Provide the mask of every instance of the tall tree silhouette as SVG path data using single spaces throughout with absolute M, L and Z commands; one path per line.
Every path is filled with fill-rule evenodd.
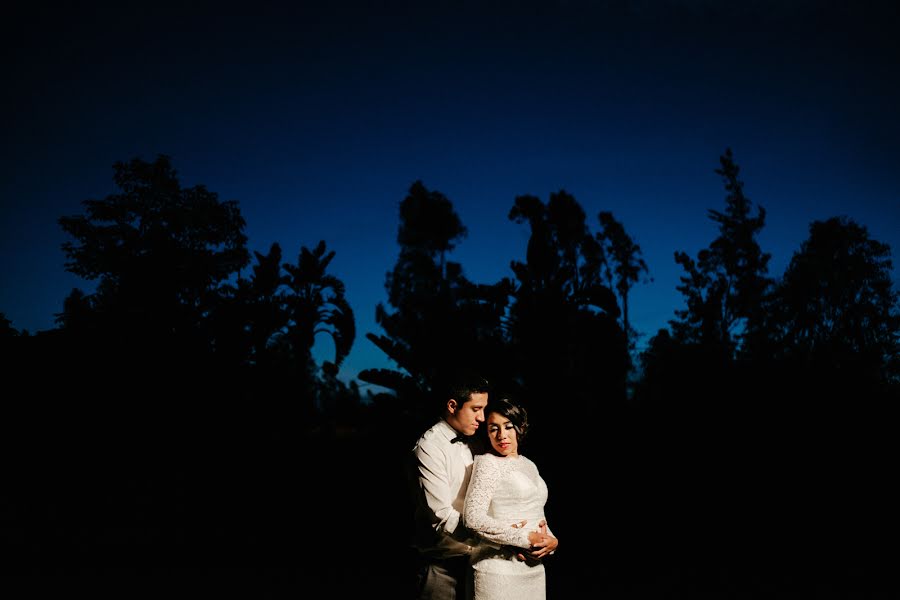
M 91 296 L 87 295 L 81 290 L 76 288 L 71 291 L 69 295 L 65 298 L 63 306 L 63 312 L 55 315 L 55 321 L 59 326 L 68 331 L 75 332 L 89 331 L 95 328 L 97 324 L 97 316 L 95 313 L 93 300 Z
M 249 282 L 242 281 L 245 285 L 243 290 L 249 301 L 249 328 L 254 360 L 256 364 L 264 363 L 272 340 L 288 323 L 289 318 L 281 289 L 287 282 L 282 272 L 282 251 L 279 244 L 273 243 L 268 254 L 253 252 L 257 262 L 252 268 L 252 275 Z
M 118 329 L 186 340 L 197 336 L 219 286 L 248 262 L 244 224 L 236 201 L 219 201 L 218 196 L 201 185 L 183 189 L 168 156 L 160 155 L 153 163 L 138 159 L 114 163 L 114 181 L 121 191 L 102 200 L 83 201 L 86 214 L 59 218 L 61 227 L 76 240 L 63 243 L 67 270 L 88 280 L 98 280 L 96 291 L 88 297 L 78 299 L 79 310 L 91 307 L 99 320 L 111 330 Z M 62 323 L 71 323 L 74 316 L 63 314 Z
M 697 343 L 731 357 L 737 351 L 750 349 L 752 339 L 763 332 L 765 296 L 772 280 L 766 276 L 770 254 L 762 252 L 756 239 L 765 223 L 765 210 L 759 206 L 756 216 L 751 216 L 752 203 L 744 194 L 742 181 L 738 180 L 739 170 L 730 149 L 726 149 L 720 160 L 721 167 L 715 171 L 723 178 L 727 192 L 725 212 L 709 210 L 709 218 L 718 224 L 719 235 L 707 248 L 699 251 L 696 261 L 681 251 L 675 253 L 675 260 L 686 272 L 677 288 L 685 297 L 686 309 L 676 311 L 677 320 L 671 322 L 675 339 L 682 342 Z
M 687 423 L 712 418 L 726 408 L 740 406 L 739 396 L 756 398 L 767 373 L 757 371 L 763 367 L 746 359 L 763 356 L 771 333 L 767 328 L 767 315 L 771 280 L 766 276 L 770 254 L 763 253 L 756 239 L 765 222 L 765 210 L 759 206 L 755 216 L 751 215 L 752 204 L 743 192 L 743 182 L 738 179 L 739 171 L 730 149 L 726 149 L 715 172 L 722 177 L 726 192 L 725 211 L 709 210 L 708 217 L 718 225 L 718 235 L 709 246 L 698 253 L 696 260 L 681 251 L 675 253 L 675 260 L 685 271 L 677 288 L 684 296 L 686 307 L 675 311 L 676 319 L 670 321 L 671 331 L 663 329 L 651 338 L 647 348 L 641 354 L 642 374 L 636 390 L 637 404 L 653 407 L 655 414 L 665 421 L 677 417 Z M 726 388 L 729 392 L 727 399 L 722 393 Z
M 549 402 L 555 396 L 564 395 L 575 410 L 595 410 L 601 397 L 608 405 L 624 397 L 625 379 L 629 363 L 626 338 L 617 321 L 620 314 L 614 293 L 603 283 L 602 270 L 604 258 L 601 246 L 588 230 L 584 211 L 574 197 L 563 190 L 552 194 L 546 205 L 536 196 L 524 195 L 517 197 L 509 215 L 511 221 L 529 225 L 531 232 L 527 247 L 525 262 L 513 261 L 511 267 L 516 278 L 514 302 L 509 311 L 509 336 L 519 381 L 532 399 L 549 399 L 545 406 L 533 405 L 536 415 L 551 425 L 556 417 Z
M 395 309 L 392 313 L 381 303 L 376 308 L 376 320 L 385 332 L 382 336 L 368 332 L 367 337 L 398 365 L 398 369 L 367 369 L 360 373 L 360 379 L 394 390 L 403 408 L 419 419 L 432 419 L 423 397 L 438 386 L 456 369 L 471 367 L 483 372 L 491 370 L 500 358 L 496 349 L 501 345 L 500 320 L 505 310 L 508 292 L 501 285 L 476 285 L 466 279 L 460 264 L 446 259 L 446 255 L 466 236 L 466 230 L 448 199 L 440 192 L 428 190 L 420 181 L 415 181 L 400 205 L 400 222 L 397 239 L 400 249 L 397 262 L 385 280 L 389 303 Z
M 539 198 L 529 195 L 518 196 L 509 214 L 509 219 L 519 224 L 528 223 L 531 233 L 526 252 L 526 262 L 512 261 L 511 267 L 520 285 L 517 294 L 517 301 L 533 296 L 549 295 L 567 299 L 583 306 L 592 306 L 606 313 L 619 315 L 619 309 L 612 291 L 602 283 L 601 270 L 605 260 L 601 246 L 589 234 L 585 221 L 585 213 L 574 197 L 564 191 L 552 194 L 546 206 Z
M 529 227 L 530 233 L 524 261 L 511 261 L 511 268 L 515 277 L 512 303 L 508 312 L 508 340 L 513 368 L 512 392 L 527 404 L 534 435 L 529 438 L 529 455 L 546 464 L 562 465 L 577 455 L 605 456 L 626 442 L 620 417 L 625 407 L 627 377 L 630 361 L 626 337 L 619 323 L 620 311 L 614 292 L 605 284 L 603 270 L 606 263 L 601 245 L 588 228 L 584 210 L 573 196 L 564 190 L 551 194 L 546 203 L 534 195 L 517 196 L 508 216 L 510 220 Z M 580 483 L 551 468 L 544 476 L 556 500 L 557 511 L 551 517 L 561 529 L 577 528 L 574 516 L 592 510 Z M 590 435 L 573 433 L 586 422 Z M 579 553 L 588 550 L 574 542 Z M 601 469 L 599 464 L 585 467 Z
M 427 189 L 421 181 L 416 181 L 412 185 L 406 198 L 400 205 L 400 226 L 397 240 L 401 247 L 409 252 L 425 254 L 439 265 L 442 276 L 446 278 L 446 253 L 452 250 L 460 240 L 466 237 L 467 231 L 455 211 L 450 201 L 440 192 Z
M 298 406 L 311 417 L 318 403 L 320 408 L 334 399 L 323 397 L 343 384 L 336 378 L 340 365 L 349 353 L 355 338 L 354 314 L 346 299 L 343 281 L 327 272 L 336 252 L 327 250 L 325 242 L 321 240 L 313 250 L 302 246 L 296 264 L 282 263 L 282 252 L 279 243 L 273 243 L 268 253 L 255 252 L 255 263 L 249 278 L 239 277 L 235 285 L 225 285 L 212 321 L 218 361 L 245 368 L 252 392 L 267 397 L 298 396 L 307 402 Z M 312 351 L 318 334 L 326 334 L 334 344 L 334 357 L 332 361 L 325 361 L 321 371 L 313 359 Z
M 642 252 L 640 246 L 636 244 L 620 222 L 616 220 L 611 212 L 603 211 L 598 214 L 600 229 L 595 236 L 602 249 L 607 261 L 607 280 L 610 287 L 615 287 L 621 301 L 623 330 L 629 342 L 629 348 L 632 348 L 634 335 L 629 320 L 629 294 L 631 289 L 639 280 L 642 273 L 648 273 L 648 268 L 642 257 Z
M 279 243 L 273 243 L 268 253 L 254 252 L 255 261 L 249 279 L 239 276 L 234 284 L 228 283 L 222 286 L 217 305 L 210 318 L 210 334 L 214 340 L 217 360 L 233 367 L 242 366 L 266 367 L 271 365 L 275 356 L 273 349 L 276 337 L 283 334 L 289 318 L 285 299 L 286 277 L 282 273 L 282 252 Z
M 345 286 L 341 280 L 325 272 L 335 255 L 335 251 L 326 251 L 326 243 L 322 241 L 312 250 L 302 246 L 296 265 L 285 263 L 284 268 L 289 275 L 286 282 L 292 293 L 285 297 L 289 318 L 285 335 L 297 356 L 298 364 L 308 364 L 316 335 L 324 333 L 332 339 L 335 349 L 334 365 L 338 368 L 350 351 L 355 338 L 355 322 L 353 312 L 345 296 Z M 271 286 L 274 282 L 270 267 L 268 275 L 267 285 Z
M 6 317 L 5 313 L 0 312 L 0 339 L 6 339 L 18 336 L 19 332 L 12 326 L 12 322 Z
M 4 313 L 0 312 L 0 358 L 6 366 L 6 368 L 15 369 L 19 372 L 18 365 L 20 352 L 19 351 L 20 333 L 12 326 L 12 322 L 8 319 Z
M 851 372 L 858 386 L 864 381 L 900 383 L 900 316 L 897 292 L 892 290 L 890 247 L 870 238 L 866 228 L 843 216 L 811 223 L 809 237 L 794 254 L 776 293 L 776 322 L 781 337 L 774 350 L 785 356 L 815 365 L 824 373 Z

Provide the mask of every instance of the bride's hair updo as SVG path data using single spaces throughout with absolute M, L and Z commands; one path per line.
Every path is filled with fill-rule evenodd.
M 512 423 L 517 435 L 517 443 L 521 444 L 528 430 L 528 423 L 527 412 L 524 407 L 517 404 L 509 398 L 501 398 L 497 400 L 490 400 L 485 410 L 485 420 L 491 413 L 496 413 L 508 419 Z

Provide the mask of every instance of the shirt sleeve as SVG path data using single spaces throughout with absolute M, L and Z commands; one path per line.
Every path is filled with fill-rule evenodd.
M 429 509 L 435 515 L 431 527 L 437 532 L 444 532 L 450 535 L 455 531 L 460 521 L 461 514 L 451 506 L 456 494 L 451 490 L 449 468 L 446 455 L 439 450 L 435 445 L 423 442 L 416 447 L 415 454 L 419 482 Z
M 530 530 L 512 527 L 512 523 L 504 523 L 488 515 L 492 499 L 504 475 L 499 461 L 493 460 L 486 456 L 478 456 L 475 461 L 471 480 L 467 492 L 464 509 L 466 526 L 488 540 L 498 543 L 524 548 L 529 548 L 531 544 L 527 537 Z

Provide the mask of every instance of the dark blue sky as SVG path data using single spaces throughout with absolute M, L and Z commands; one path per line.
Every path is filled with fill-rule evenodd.
M 717 235 L 706 210 L 723 208 L 725 192 L 714 170 L 725 147 L 733 148 L 749 198 L 768 212 L 760 244 L 773 255 L 770 274 L 778 276 L 805 238 L 811 221 L 844 214 L 868 228 L 872 237 L 891 245 L 896 264 L 900 245 L 900 46 L 897 40 L 898 11 L 888 3 L 642 1 L 610 2 L 332 2 L 327 5 L 253 2 L 241 9 L 200 2 L 150 6 L 17 8 L 3 20 L 4 66 L 0 254 L 3 263 L 0 308 L 18 329 L 48 330 L 70 289 L 92 285 L 64 272 L 58 216 L 82 213 L 81 201 L 113 194 L 112 165 L 116 160 L 170 154 L 184 186 L 203 184 L 226 200 L 239 200 L 253 251 L 280 242 L 287 260 L 323 239 L 337 254 L 330 270 L 344 281 L 357 318 L 358 338 L 344 369 L 348 378 L 364 368 L 392 366 L 363 334 L 380 331 L 374 323 L 375 304 L 386 299 L 383 280 L 397 258 L 398 205 L 415 179 L 449 197 L 470 233 L 452 256 L 475 282 L 490 283 L 510 274 L 509 261 L 523 259 L 529 230 L 506 219 L 515 196 L 567 190 L 581 203 L 595 232 L 599 210 L 611 210 L 643 250 L 653 281 L 634 290 L 630 315 L 637 330 L 652 336 L 681 305 L 674 251 L 695 254 Z M 325 338 L 316 349 L 321 358 L 332 351 Z

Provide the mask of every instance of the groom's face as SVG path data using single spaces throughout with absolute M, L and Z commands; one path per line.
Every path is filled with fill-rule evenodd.
M 469 436 L 473 435 L 484 421 L 484 410 L 487 405 L 488 399 L 488 394 L 483 392 L 471 394 L 468 399 L 461 403 L 454 399 L 451 399 L 448 404 L 450 415 L 447 420 L 448 422 L 455 430 L 464 435 Z

